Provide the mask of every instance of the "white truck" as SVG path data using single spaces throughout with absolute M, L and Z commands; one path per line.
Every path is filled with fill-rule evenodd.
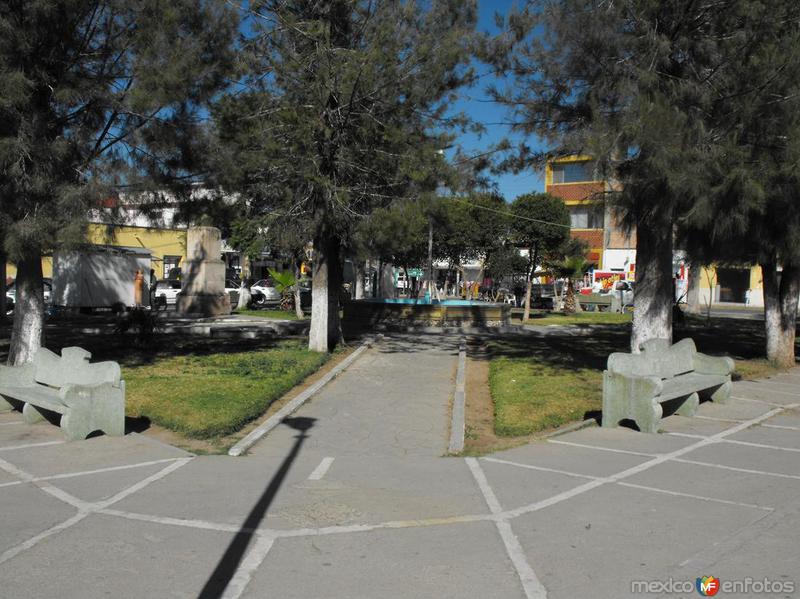
M 145 248 L 95 245 L 80 249 L 56 252 L 53 257 L 52 305 L 61 307 L 85 310 L 103 308 L 118 311 L 136 306 L 135 288 L 136 272 L 141 271 L 143 278 L 141 305 L 148 306 L 150 302 L 149 283 L 150 285 L 151 251 Z

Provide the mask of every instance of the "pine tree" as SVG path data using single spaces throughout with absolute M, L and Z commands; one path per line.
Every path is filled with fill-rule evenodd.
M 88 212 L 124 184 L 132 191 L 148 174 L 162 184 L 179 177 L 190 180 L 186 170 L 201 106 L 222 84 L 230 45 L 237 29 L 235 18 L 221 2 L 190 0 L 15 0 L 0 3 L 0 71 L 3 81 L 0 91 L 0 220 L 4 253 L 17 267 L 17 295 L 9 363 L 28 362 L 40 345 L 44 318 L 41 255 L 82 240 Z
M 702 150 L 705 140 L 704 117 L 719 69 L 727 60 L 718 53 L 718 42 L 730 33 L 727 11 L 737 0 L 723 0 L 713 3 L 648 0 L 623 0 L 612 3 L 598 0 L 545 0 L 529 2 L 524 10 L 511 13 L 506 34 L 485 44 L 485 58 L 513 74 L 516 83 L 510 90 L 493 89 L 494 97 L 512 110 L 518 131 L 540 135 L 549 145 L 548 152 L 534 154 L 524 144 L 511 164 L 517 167 L 561 155 L 590 154 L 598 161 L 600 175 L 617 183 L 607 199 L 616 205 L 624 225 L 637 231 L 637 290 L 631 341 L 632 351 L 639 351 L 641 342 L 651 337 L 671 338 L 673 228 L 693 205 L 695 175 L 702 170 Z
M 239 88 L 223 100 L 214 112 L 221 153 L 215 168 L 222 188 L 239 194 L 252 216 L 271 214 L 278 222 L 301 221 L 314 247 L 310 349 L 329 352 L 339 339 L 338 290 L 341 282 L 342 254 L 352 246 L 356 223 L 378 206 L 385 206 L 400 198 L 413 198 L 434 191 L 444 177 L 445 163 L 439 151 L 452 141 L 451 129 L 465 124 L 463 119 L 447 112 L 453 93 L 473 76 L 468 64 L 471 37 L 476 18 L 474 2 L 417 2 L 346 0 L 267 0 L 249 4 L 245 43 L 244 72 Z
M 761 265 L 765 310 L 766 354 L 771 362 L 786 367 L 794 366 L 797 305 L 800 293 L 800 114 L 800 8 L 794 1 L 742 2 L 728 14 L 736 29 L 720 45 L 720 51 L 727 59 L 726 68 L 717 75 L 712 107 L 707 116 L 708 139 L 705 164 L 699 183 L 702 187 L 691 215 L 681 223 L 680 232 L 690 254 L 696 261 L 708 264 L 714 261 Z
M 511 206 L 512 217 L 511 230 L 511 239 L 517 246 L 527 250 L 526 287 L 523 317 L 523 322 L 530 317 L 532 282 L 536 269 L 548 255 L 556 252 L 568 242 L 570 227 L 569 212 L 562 200 L 548 194 L 525 194 L 515 199 Z

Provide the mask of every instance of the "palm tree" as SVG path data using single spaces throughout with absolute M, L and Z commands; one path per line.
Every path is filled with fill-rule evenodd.
M 591 263 L 582 256 L 569 256 L 563 260 L 557 265 L 556 270 L 558 275 L 567 280 L 566 291 L 566 296 L 563 306 L 564 313 L 574 313 L 581 310 L 580 304 L 576 297 L 574 285 L 574 281 L 579 278 L 582 278 L 591 266 Z
M 269 273 L 275 285 L 276 289 L 281 295 L 281 300 L 280 309 L 287 311 L 294 310 L 294 287 L 297 285 L 298 281 L 294 274 L 290 271 L 281 272 L 269 268 Z

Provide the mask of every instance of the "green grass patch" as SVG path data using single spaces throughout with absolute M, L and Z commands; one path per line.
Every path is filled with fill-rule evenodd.
M 631 322 L 632 317 L 631 313 L 625 314 L 606 312 L 592 311 L 594 312 L 584 312 L 572 314 L 554 313 L 547 313 L 535 314 L 523 323 L 527 325 L 537 325 L 541 326 L 552 325 L 579 325 L 602 324 L 626 324 Z
M 751 359 L 749 360 L 735 360 L 736 367 L 732 377 L 735 380 L 751 380 L 770 377 L 785 371 L 787 369 L 778 368 L 765 359 Z
M 572 421 L 584 419 L 587 412 L 599 410 L 602 402 L 602 372 L 587 368 L 571 369 L 535 361 L 528 357 L 512 357 L 500 356 L 491 360 L 489 371 L 489 385 L 495 408 L 495 433 L 499 436 L 521 436 L 560 426 Z
M 294 311 L 274 310 L 269 309 L 259 310 L 248 309 L 246 310 L 240 310 L 232 312 L 235 314 L 270 319 L 293 320 L 300 320 Z M 302 318 L 305 319 L 306 315 Z
M 129 417 L 147 417 L 154 423 L 193 438 L 208 439 L 219 437 L 232 433 L 264 413 L 270 404 L 314 372 L 327 361 L 329 355 L 309 351 L 304 341 L 281 341 L 273 347 L 246 352 L 166 357 L 145 365 L 123 368 L 123 377 L 126 381 L 126 410 Z

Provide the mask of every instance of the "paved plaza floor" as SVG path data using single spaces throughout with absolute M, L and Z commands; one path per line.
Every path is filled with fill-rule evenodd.
M 458 348 L 458 338 L 392 336 L 372 348 L 293 417 L 262 440 L 245 457 L 194 456 L 139 434 L 67 443 L 51 423 L 24 424 L 19 413 L 0 413 L 0 596 L 12 598 L 176 597 L 383 598 L 628 597 L 650 590 L 653 596 L 696 597 L 695 579 L 707 576 L 751 586 L 717 596 L 754 596 L 752 584 L 780 583 L 784 591 L 771 597 L 800 596 L 786 589 L 800 584 L 800 369 L 764 381 L 735 383 L 728 405 L 701 404 L 697 417 L 671 416 L 663 420 L 661 434 L 647 435 L 627 429 L 588 428 L 481 458 L 444 457 Z

